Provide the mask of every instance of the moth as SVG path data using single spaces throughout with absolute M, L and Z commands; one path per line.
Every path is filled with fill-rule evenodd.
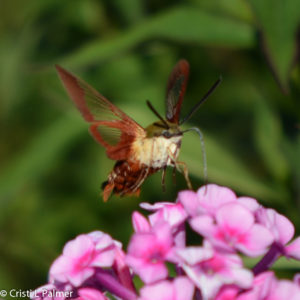
M 189 75 L 189 63 L 185 60 L 180 60 L 173 69 L 168 80 L 165 102 L 166 110 L 165 119 L 158 113 L 151 103 L 147 101 L 149 107 L 159 120 L 144 128 L 84 81 L 56 64 L 56 69 L 61 80 L 70 97 L 84 118 L 90 124 L 90 133 L 106 150 L 107 157 L 116 161 L 112 171 L 108 174 L 108 179 L 102 185 L 104 201 L 107 201 L 112 193 L 122 196 L 129 195 L 140 195 L 141 186 L 148 176 L 162 169 L 162 184 L 164 189 L 166 168 L 170 166 L 183 172 L 188 188 L 192 189 L 186 164 L 178 160 L 183 134 L 188 131 L 194 130 L 200 135 L 200 139 L 204 148 L 202 133 L 197 127 L 182 131 L 179 127 L 188 120 L 219 84 L 221 79 L 217 80 L 210 89 L 182 120 L 180 120 L 180 113 Z M 206 165 L 205 153 L 203 150 L 204 162 Z

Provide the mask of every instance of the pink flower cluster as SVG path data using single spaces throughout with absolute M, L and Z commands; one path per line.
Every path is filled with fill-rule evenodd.
M 134 231 L 129 243 L 127 252 L 123 252 L 121 244 L 102 232 L 96 232 L 80 235 L 65 245 L 62 255 L 55 260 L 50 269 L 49 283 L 35 291 L 34 299 L 67 299 L 62 294 L 56 295 L 53 291 L 69 292 L 71 298 L 79 300 L 104 300 L 113 299 L 136 300 L 262 300 L 293 300 L 300 299 L 300 274 L 296 274 L 294 280 L 278 280 L 270 268 L 280 256 L 300 260 L 300 238 L 292 239 L 294 235 L 294 226 L 287 218 L 272 209 L 264 208 L 255 199 L 247 197 L 237 197 L 233 191 L 225 187 L 210 184 L 202 187 L 197 192 L 189 191 L 180 192 L 175 203 L 163 202 L 152 205 L 144 203 L 140 204 L 142 208 L 151 212 L 148 218 L 135 211 L 132 216 Z M 258 263 L 250 269 L 244 266 L 242 258 L 246 256 L 259 258 Z M 135 286 L 133 279 L 138 276 L 143 284 L 138 290 Z M 186 236 L 194 234 L 193 246 Z M 52 292 L 51 297 L 45 291 Z

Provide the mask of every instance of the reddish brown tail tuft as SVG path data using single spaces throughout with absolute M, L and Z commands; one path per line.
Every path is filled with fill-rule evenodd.
M 103 194 L 103 198 L 104 202 L 106 202 L 110 196 L 113 190 L 115 185 L 113 184 L 115 183 L 110 182 L 112 183 L 106 183 L 106 185 L 102 187 L 104 188 Z

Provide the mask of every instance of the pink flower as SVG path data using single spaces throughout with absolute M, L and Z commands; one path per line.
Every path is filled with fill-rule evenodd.
M 138 274 L 145 283 L 151 283 L 166 278 L 168 274 L 168 271 L 164 263 L 166 260 L 171 259 L 173 242 L 170 226 L 167 223 L 164 222 L 157 224 L 152 228 L 151 232 L 139 232 L 134 234 L 128 246 L 128 253 L 126 259 L 127 264 L 132 268 L 134 272 Z
M 149 216 L 150 223 L 153 225 L 163 220 L 168 223 L 171 227 L 175 227 L 181 224 L 186 220 L 187 216 L 187 214 L 183 207 L 181 203 L 159 202 L 153 205 L 146 203 L 141 203 L 140 206 L 145 209 L 151 211 L 152 211 L 156 212 Z
M 137 211 L 132 214 L 132 221 L 135 232 L 129 243 L 127 253 L 123 252 L 121 244 L 102 232 L 95 232 L 80 235 L 65 245 L 62 255 L 55 260 L 50 270 L 49 284 L 38 289 L 33 299 L 48 300 L 52 299 L 61 300 L 68 299 L 68 295 L 55 292 L 72 292 L 71 298 L 79 300 L 108 300 L 106 293 L 112 298 L 128 300 L 190 300 L 194 299 L 211 300 L 300 300 L 300 274 L 296 275 L 293 280 L 279 280 L 275 277 L 274 272 L 268 271 L 281 255 L 300 260 L 300 236 L 290 243 L 294 233 L 294 226 L 287 218 L 272 209 L 266 209 L 251 197 L 238 197 L 228 188 L 211 184 L 200 188 L 198 192 L 188 191 L 180 192 L 176 203 L 161 202 L 151 205 L 144 202 L 141 207 L 151 212 L 149 216 L 145 217 Z M 186 246 L 189 241 L 185 235 L 186 223 L 198 234 L 199 246 Z M 266 254 L 250 269 L 246 269 L 238 252 L 251 257 Z M 143 282 L 138 291 L 132 279 L 136 274 Z M 45 290 L 47 295 L 41 293 Z
M 300 273 L 296 273 L 294 276 L 293 281 L 296 285 L 298 285 L 299 288 L 300 286 Z
M 91 288 L 82 288 L 78 290 L 79 297 L 75 299 L 78 300 L 109 300 L 103 293 L 95 289 Z
M 188 216 L 181 203 L 160 202 L 153 205 L 146 203 L 142 203 L 141 206 L 143 208 L 152 211 L 156 211 L 148 217 L 152 226 L 163 221 L 167 222 L 171 227 L 175 245 L 178 247 L 184 247 L 185 245 L 186 235 L 185 237 L 184 223 Z
M 200 290 L 204 299 L 210 299 L 216 296 L 221 287 L 224 285 L 234 284 L 242 288 L 249 288 L 252 283 L 253 276 L 251 271 L 244 269 L 240 257 L 234 254 L 225 254 L 217 251 L 207 242 L 205 242 L 204 248 L 196 247 L 189 247 L 177 250 L 178 256 L 182 258 L 184 262 L 182 266 L 186 274 Z
M 269 271 L 267 271 L 256 276 L 254 279 L 252 287 L 248 290 L 242 293 L 236 298 L 233 299 L 242 300 L 249 300 L 270 299 L 268 298 L 267 298 L 270 291 L 275 281 L 276 280 L 273 272 Z
M 268 296 L 264 299 L 269 300 L 281 300 L 285 299 L 292 300 L 299 300 L 300 298 L 300 287 L 291 281 L 285 280 L 277 280 L 279 281 L 274 281 L 274 282 L 271 289 L 270 290 Z
M 255 277 L 254 281 L 253 286 L 250 290 L 240 294 L 236 299 L 239 300 L 261 300 L 259 299 L 268 300 L 281 300 L 285 299 L 292 300 L 296 300 L 300 299 L 300 289 L 298 284 L 294 282 L 287 280 L 277 280 L 275 277 L 273 272 L 269 271 L 262 273 Z
M 191 191 L 183 191 L 178 194 L 178 200 L 183 206 L 187 212 L 191 216 L 196 216 L 200 214 L 206 214 L 212 216 L 214 216 L 217 209 L 224 204 L 237 201 L 237 198 L 234 192 L 228 188 L 219 186 L 214 184 L 209 184 L 202 187 L 195 193 Z
M 134 292 L 135 292 L 135 289 L 132 281 L 131 274 L 129 268 L 126 263 L 126 256 L 124 252 L 120 248 L 116 247 L 115 258 L 114 265 L 113 263 L 113 268 L 121 284 L 128 289 Z
M 103 233 L 98 231 L 99 232 L 93 232 L 89 234 L 85 234 L 80 235 L 75 239 L 66 244 L 63 250 L 63 254 L 55 260 L 50 269 L 50 281 L 69 282 L 75 286 L 80 286 L 85 280 L 93 275 L 95 271 L 95 267 L 110 267 L 113 263 L 115 255 L 115 249 L 116 245 L 109 235 Z
M 293 224 L 284 216 L 278 213 L 273 209 L 268 209 L 261 207 L 255 213 L 256 218 L 259 224 L 261 224 L 265 227 L 269 229 L 273 235 L 276 242 L 281 243 L 279 244 L 284 245 L 289 242 L 292 238 L 294 234 L 295 230 Z
M 141 296 L 139 299 L 140 300 L 192 300 L 194 292 L 194 287 L 192 283 L 185 277 L 182 276 L 177 278 L 171 282 L 165 280 L 152 285 L 148 285 L 142 288 L 140 292 Z
M 237 299 L 241 289 L 234 285 L 224 285 L 220 290 L 216 296 L 214 300 L 235 300 Z
M 254 215 L 246 208 L 237 202 L 233 202 L 231 203 L 224 204 L 215 211 L 215 219 L 207 215 L 194 217 L 190 222 L 192 228 L 197 232 L 210 240 L 212 244 L 224 250 L 231 251 L 238 250 L 250 256 L 255 256 L 260 255 L 266 252 L 267 248 L 273 241 L 273 237 L 269 230 L 263 226 L 255 223 Z
M 139 232 L 147 232 L 151 231 L 151 226 L 147 218 L 146 218 L 141 214 L 139 212 L 135 211 L 132 215 L 132 222 L 134 230 L 136 233 Z
M 300 237 L 298 237 L 287 246 L 285 248 L 285 253 L 287 257 L 293 258 L 297 260 L 300 260 Z
M 239 204 L 241 204 L 248 209 L 253 213 L 255 213 L 261 206 L 257 201 L 256 199 L 249 197 L 242 196 L 244 197 L 239 197 L 238 200 Z

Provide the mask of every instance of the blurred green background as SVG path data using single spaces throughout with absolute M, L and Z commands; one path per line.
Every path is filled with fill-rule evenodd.
M 60 252 L 65 242 L 81 233 L 96 230 L 106 231 L 126 245 L 132 231 L 130 217 L 132 211 L 138 208 L 139 202 L 174 201 L 178 191 L 187 187 L 182 175 L 177 173 L 177 184 L 173 185 L 170 170 L 167 176 L 167 192 L 163 193 L 160 186 L 161 174 L 155 174 L 144 183 L 140 198 L 124 198 L 112 197 L 108 203 L 103 203 L 100 194 L 100 186 L 115 163 L 105 157 L 105 151 L 89 135 L 87 125 L 73 106 L 55 72 L 54 64 L 59 64 L 86 80 L 143 126 L 157 120 L 145 103 L 148 98 L 163 115 L 165 88 L 168 76 L 175 63 L 181 58 L 187 59 L 191 66 L 190 79 L 182 109 L 182 116 L 202 97 L 221 74 L 224 81 L 186 126 L 199 126 L 203 131 L 206 143 L 209 182 L 231 187 L 240 195 L 256 197 L 262 204 L 275 208 L 292 219 L 299 230 L 300 188 L 300 81 L 299 48 L 300 0 L 193 0 L 184 1 L 96 0 L 5 0 L 0 2 L 0 101 L 1 137 L 0 160 L 0 288 L 32 289 L 46 282 L 49 265 Z M 194 133 L 188 133 L 184 138 L 180 157 L 189 167 L 194 188 L 204 184 L 200 142 Z

